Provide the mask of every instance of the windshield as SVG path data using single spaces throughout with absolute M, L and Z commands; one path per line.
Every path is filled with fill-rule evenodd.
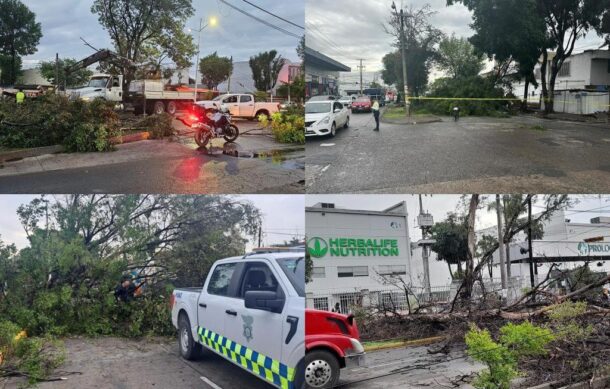
M 319 103 L 306 103 L 305 109 L 305 113 L 314 114 L 323 113 L 327 113 L 331 112 L 331 108 L 332 104 L 327 102 L 321 102 Z
M 297 292 L 300 297 L 305 297 L 305 261 L 303 256 L 298 258 L 282 258 L 276 260 Z
M 94 78 L 89 81 L 88 87 L 99 88 L 105 88 L 108 82 L 108 78 Z
M 220 101 L 223 97 L 224 99 L 225 95 L 220 95 L 212 99 L 212 101 Z

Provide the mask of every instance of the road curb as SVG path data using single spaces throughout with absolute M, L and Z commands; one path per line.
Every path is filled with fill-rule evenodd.
M 19 160 L 26 158 L 36 157 L 48 154 L 55 154 L 64 152 L 65 150 L 64 146 L 58 145 L 52 145 L 54 146 L 49 146 L 33 148 L 5 151 L 4 152 L 0 151 L 0 163 L 9 162 Z
M 405 120 L 406 119 L 390 119 L 382 118 L 381 122 L 383 123 L 392 124 L 398 124 L 411 125 L 422 124 L 435 123 L 442 122 L 442 119 L 438 117 L 431 117 L 427 118 L 421 118 L 421 121 L 417 118 Z
M 305 145 L 293 146 L 267 149 L 245 150 L 223 150 L 223 154 L 239 158 L 263 158 L 271 156 L 278 154 L 305 150 Z
M 118 144 L 122 144 L 135 142 L 145 140 L 151 139 L 151 133 L 147 131 L 143 131 L 137 133 L 126 135 L 117 136 L 110 139 L 110 143 L 114 145 Z
M 601 389 L 608 388 L 610 384 L 610 376 L 606 376 L 595 379 L 591 381 L 582 382 L 565 386 L 558 389 Z M 559 382 L 555 381 L 532 387 L 526 389 L 552 389 L 557 388 L 558 383 Z
M 383 345 L 375 346 L 368 347 L 364 346 L 366 352 L 378 351 L 383 350 L 397 349 L 409 347 L 413 347 L 424 346 L 439 342 L 446 338 L 442 336 L 438 336 L 436 337 L 432 337 L 413 340 L 397 340 L 396 342 L 392 342 L 387 345 Z

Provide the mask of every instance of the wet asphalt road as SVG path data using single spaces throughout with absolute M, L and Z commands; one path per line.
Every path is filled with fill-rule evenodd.
M 341 373 L 340 387 L 357 389 L 364 388 L 376 389 L 399 388 L 409 389 L 422 388 L 445 388 L 455 387 L 453 383 L 459 383 L 460 388 L 473 388 L 469 384 L 472 374 L 481 370 L 484 366 L 467 360 L 462 353 L 438 354 L 430 354 L 427 347 L 413 347 L 369 352 L 366 356 L 366 366 L 350 369 L 344 369 Z
M 266 157 L 245 158 L 222 154 L 230 148 L 266 145 L 269 141 L 261 141 L 259 135 L 244 135 L 234 144 L 227 145 L 222 139 L 213 141 L 212 147 L 205 149 L 198 148 L 190 134 L 168 140 L 142 141 L 117 146 L 117 151 L 107 153 L 61 154 L 11 162 L 0 168 L 0 193 L 41 193 L 58 194 L 81 193 L 171 193 L 178 194 L 219 193 L 304 193 L 304 150 L 288 152 Z
M 371 114 L 353 114 L 350 128 L 338 131 L 336 138 L 310 138 L 307 142 L 306 173 L 306 193 L 514 193 L 605 193 L 610 191 L 610 124 L 590 124 L 548 120 L 527 116 L 520 116 L 507 119 L 483 118 L 462 118 L 457 124 L 448 118 L 438 123 L 410 125 L 382 124 L 380 133 L 373 132 L 374 122 Z

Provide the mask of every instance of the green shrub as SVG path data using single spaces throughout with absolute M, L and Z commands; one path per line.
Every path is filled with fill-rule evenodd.
M 305 132 L 304 113 L 295 113 L 291 114 L 278 112 L 273 114 L 270 120 L 262 114 L 259 118 L 259 122 L 265 127 L 271 126 L 272 133 L 277 141 L 281 143 L 304 144 L 305 142 Z
M 547 354 L 546 345 L 556 338 L 549 329 L 536 326 L 528 321 L 520 324 L 509 323 L 500 329 L 500 337 L 498 342 L 494 341 L 488 330 L 483 330 L 473 325 L 465 338 L 468 356 L 485 364 L 487 369 L 481 372 L 473 384 L 476 388 L 487 389 L 509 389 L 511 380 L 519 376 L 518 364 L 520 359 L 524 357 L 543 356 Z
M 150 132 L 152 139 L 159 139 L 170 136 L 174 134 L 173 118 L 170 114 L 164 113 L 160 115 L 151 115 L 146 117 L 138 122 L 135 127 L 139 128 L 143 128 Z
M 47 94 L 18 105 L 11 101 L 0 101 L 0 146 L 19 148 L 25 148 L 46 146 L 62 144 L 70 151 L 107 151 L 113 148 L 109 140 L 119 134 L 119 121 L 111 103 L 100 100 L 96 100 L 89 103 L 80 100 L 72 101 L 61 95 Z
M 27 375 L 30 385 L 49 376 L 53 370 L 63 363 L 65 356 L 63 345 L 59 342 L 50 337 L 40 338 L 28 338 L 26 333 L 17 324 L 7 321 L 0 321 L 0 367 L 3 371 L 8 373 L 13 372 Z

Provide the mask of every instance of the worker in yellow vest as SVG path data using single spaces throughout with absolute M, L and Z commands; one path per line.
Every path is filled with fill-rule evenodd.
M 18 104 L 22 104 L 25 100 L 26 96 L 22 89 L 19 89 L 19 90 L 16 95 L 16 101 Z

